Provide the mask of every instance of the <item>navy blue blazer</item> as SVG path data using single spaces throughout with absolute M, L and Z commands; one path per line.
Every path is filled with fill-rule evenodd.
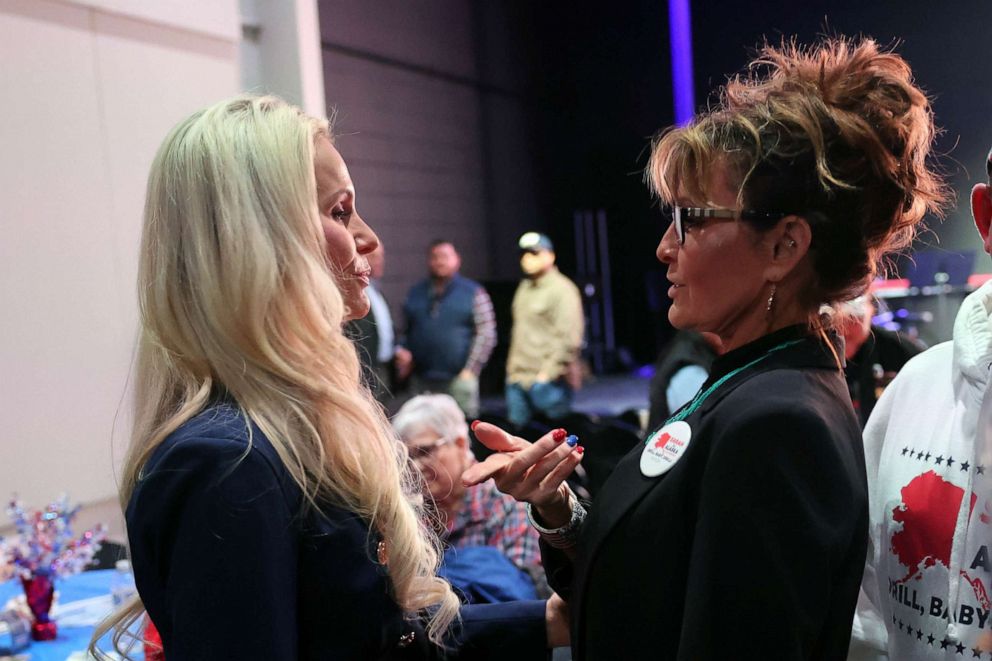
M 363 519 L 341 507 L 324 506 L 321 512 L 303 510 L 301 495 L 266 436 L 231 404 L 220 403 L 207 408 L 167 437 L 151 456 L 125 512 L 136 585 L 148 613 L 159 630 L 168 661 L 201 659 L 278 660 L 303 659 L 440 659 L 441 650 L 428 642 L 421 622 L 407 618 L 391 596 L 387 572 L 375 561 L 377 538 Z M 462 607 L 462 623 L 451 632 L 446 659 L 547 659 L 543 600 Z
M 829 348 L 803 328 L 794 325 L 717 358 L 704 388 L 731 374 L 685 421 L 693 431 L 685 452 L 668 472 L 651 478 L 640 471 L 641 445 L 621 460 L 594 501 L 580 537 L 575 563 L 542 543 L 542 553 L 551 586 L 570 602 L 574 658 L 578 661 L 603 659 L 703 661 L 728 659 L 835 660 L 845 659 L 866 555 L 868 532 L 866 475 L 860 430 L 843 377 Z M 768 354 L 769 349 L 791 342 L 787 347 Z

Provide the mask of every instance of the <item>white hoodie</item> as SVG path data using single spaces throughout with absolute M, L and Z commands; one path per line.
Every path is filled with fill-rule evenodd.
M 953 341 L 938 345 L 911 360 L 881 396 L 864 431 L 869 488 L 870 540 L 866 570 L 856 614 L 849 660 L 863 661 L 888 658 L 900 661 L 992 658 L 992 503 L 989 498 L 992 487 L 992 389 L 988 388 L 992 363 L 992 285 L 990 281 L 964 300 L 954 324 Z

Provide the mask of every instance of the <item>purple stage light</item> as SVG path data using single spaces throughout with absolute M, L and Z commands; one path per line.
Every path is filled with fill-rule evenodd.
M 690 122 L 695 114 L 695 107 L 693 77 L 693 65 L 691 35 L 690 0 L 669 0 L 669 18 L 675 117 L 676 124 L 682 126 Z

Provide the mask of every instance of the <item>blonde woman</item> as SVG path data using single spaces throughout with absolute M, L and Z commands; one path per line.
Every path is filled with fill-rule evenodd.
M 238 97 L 193 114 L 169 134 L 154 160 L 148 184 L 139 274 L 141 321 L 134 435 L 124 466 L 121 495 L 140 600 L 107 625 L 121 632 L 145 610 L 160 632 L 166 659 L 334 659 L 431 658 L 446 644 L 452 657 L 475 658 L 489 654 L 543 657 L 546 652 L 546 603 L 538 601 L 464 609 L 458 627 L 459 605 L 449 585 L 437 577 L 438 545 L 417 502 L 421 479 L 364 385 L 354 347 L 342 333 L 341 322 L 367 314 L 368 256 L 379 240 L 357 213 L 355 188 L 326 124 L 273 97 Z M 512 636 L 501 628 L 513 622 Z

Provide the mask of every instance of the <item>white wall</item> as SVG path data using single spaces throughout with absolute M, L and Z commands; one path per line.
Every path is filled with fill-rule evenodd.
M 4 96 L 0 148 L 0 311 L 0 500 L 16 490 L 27 503 L 39 506 L 65 490 L 74 500 L 90 503 L 116 495 L 115 466 L 119 462 L 130 421 L 125 391 L 136 330 L 135 278 L 145 180 L 154 151 L 170 127 L 190 112 L 239 90 L 237 0 L 77 0 L 0 0 L 0 87 Z
M 241 18 L 244 30 L 241 46 L 241 77 L 243 89 L 251 92 L 275 94 L 299 106 L 309 114 L 320 117 L 327 114 L 324 93 L 324 81 L 316 0 L 239 0 Z

